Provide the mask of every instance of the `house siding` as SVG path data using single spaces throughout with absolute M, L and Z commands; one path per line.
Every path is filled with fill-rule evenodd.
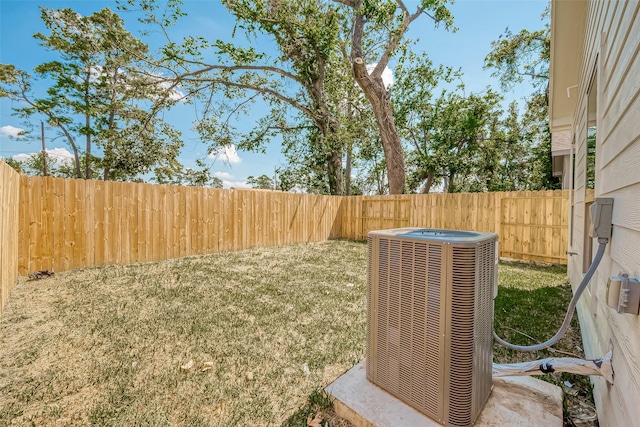
M 597 83 L 597 115 L 595 197 L 612 197 L 614 201 L 612 237 L 600 266 L 578 306 L 586 357 L 597 359 L 613 348 L 614 385 L 608 385 L 602 377 L 592 377 L 595 399 L 601 426 L 637 426 L 640 419 L 640 316 L 618 313 L 606 305 L 606 288 L 608 278 L 625 271 L 632 277 L 640 277 L 640 14 L 640 1 L 589 1 L 578 91 L 578 100 L 574 116 L 575 145 L 576 158 L 574 202 L 570 248 L 580 255 L 569 256 L 568 273 L 574 290 L 582 279 L 586 262 L 582 255 L 590 241 L 585 238 L 587 231 L 586 210 L 591 198 L 586 189 L 588 100 L 590 85 L 595 72 Z

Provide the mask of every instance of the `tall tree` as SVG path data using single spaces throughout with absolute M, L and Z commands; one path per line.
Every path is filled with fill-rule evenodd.
M 47 119 L 49 124 L 59 129 L 66 139 L 74 154 L 75 177 L 80 178 L 84 176 L 81 170 L 80 159 L 80 152 L 74 136 L 70 127 L 71 120 L 54 109 L 56 105 L 54 100 L 40 99 L 34 98 L 31 94 L 32 83 L 30 75 L 10 64 L 0 64 L 0 81 L 3 85 L 0 88 L 0 96 L 9 98 L 19 102 L 25 102 L 27 106 L 14 109 L 15 113 L 19 116 L 26 118 L 38 113 L 44 115 Z
M 395 83 L 391 89 L 391 94 L 394 99 L 393 112 L 399 135 L 409 148 L 407 155 L 407 187 L 410 192 L 417 191 L 420 187 L 422 193 L 429 193 L 433 185 L 441 184 L 443 176 L 442 165 L 434 150 L 435 142 L 433 138 L 437 121 L 435 104 L 433 93 L 439 83 L 451 83 L 453 79 L 459 77 L 460 73 L 444 67 L 435 67 L 426 54 L 418 55 L 409 51 L 406 55 L 401 56 L 398 66 L 394 69 Z
M 548 125 L 548 106 L 550 43 L 550 6 L 542 15 L 542 19 L 545 23 L 543 29 L 533 31 L 524 29 L 515 34 L 508 29 L 501 35 L 499 39 L 491 43 L 492 51 L 485 57 L 485 68 L 493 70 L 493 76 L 498 78 L 503 89 L 508 90 L 528 79 L 532 82 L 535 90 L 527 101 L 526 110 L 521 125 L 526 128 L 532 139 L 531 156 L 528 162 L 536 167 L 532 172 L 530 176 L 531 181 L 529 187 L 533 189 L 548 189 L 559 188 L 561 184 L 558 178 L 552 175 L 551 144 L 551 135 Z
M 411 23 L 423 15 L 431 17 L 436 24 L 443 23 L 449 29 L 453 24 L 453 17 L 446 6 L 447 0 L 421 0 L 414 11 L 410 11 L 402 0 L 376 2 L 361 0 L 333 0 L 349 7 L 353 15 L 353 30 L 351 34 L 351 56 L 354 78 L 365 94 L 373 109 L 379 130 L 386 161 L 390 194 L 400 194 L 404 192 L 406 179 L 403 148 L 393 119 L 391 99 L 382 79 L 382 75 L 390 60 L 398 51 L 407 47 L 402 43 Z M 367 68 L 367 64 L 376 64 L 371 73 Z
M 491 137 L 493 143 L 495 167 L 487 178 L 487 183 L 486 187 L 488 191 L 517 191 L 530 189 L 532 164 L 530 163 L 532 139 L 533 134 L 521 123 L 518 104 L 514 101 L 509 104 L 506 117 L 499 124 L 499 128 L 493 130 Z
M 338 46 L 343 21 L 340 10 L 327 2 L 287 0 L 264 2 L 240 0 L 222 2 L 236 19 L 235 32 L 242 32 L 250 41 L 260 40 L 261 47 L 268 43 L 277 50 L 277 55 L 268 55 L 251 47 L 247 48 L 221 40 L 209 41 L 196 37 L 187 37 L 180 43 L 168 39 L 163 51 L 165 59 L 162 64 L 173 76 L 168 81 L 185 89 L 189 98 L 197 101 L 201 108 L 197 129 L 203 139 L 210 142 L 210 150 L 215 151 L 222 145 L 237 144 L 239 149 L 260 151 L 271 138 L 280 135 L 286 140 L 295 140 L 300 132 L 306 133 L 315 145 L 314 149 L 325 169 L 331 194 L 342 194 L 344 187 L 342 181 L 343 141 L 338 137 L 340 122 L 337 117 L 339 95 L 331 96 L 326 86 L 331 77 L 340 73 L 340 63 L 333 60 L 339 53 Z M 235 129 L 232 118 L 247 114 L 256 100 L 262 100 L 269 109 L 267 115 L 257 120 L 255 127 L 248 131 Z M 140 5 L 147 13 L 143 21 L 164 27 L 171 22 L 163 18 L 154 0 L 130 0 L 129 5 Z M 175 8 L 174 19 L 181 13 Z
M 394 117 L 401 137 L 409 149 L 407 153 L 408 187 L 410 192 L 419 191 L 427 194 L 435 187 L 447 192 L 468 191 L 486 191 L 491 187 L 497 175 L 499 167 L 496 153 L 502 146 L 497 134 L 500 127 L 500 96 L 492 90 L 477 94 L 466 94 L 463 83 L 453 84 L 462 78 L 462 72 L 441 66 L 435 67 L 426 55 L 404 54 L 395 70 L 396 82 L 391 91 L 394 98 Z M 441 94 L 434 96 L 436 89 L 444 84 L 445 89 L 438 89 Z
M 237 0 L 223 2 L 236 18 L 239 28 L 253 34 L 260 32 L 273 38 L 281 54 L 274 58 L 221 41 L 209 43 L 201 38 L 188 38 L 180 45 L 170 40 L 165 50 L 169 68 L 185 70 L 174 75 L 175 84 L 193 84 L 192 92 L 210 96 L 204 89 L 226 88 L 228 99 L 243 95 L 249 91 L 265 99 L 274 112 L 241 142 L 241 148 L 250 149 L 276 133 L 308 126 L 298 122 L 294 127 L 287 123 L 288 113 L 278 108 L 284 105 L 301 113 L 314 126 L 313 137 L 322 145 L 327 147 L 327 169 L 332 193 L 339 194 L 341 187 L 341 166 L 344 140 L 334 137 L 339 131 L 340 122 L 335 118 L 335 106 L 328 98 L 324 79 L 330 67 L 337 65 L 329 59 L 341 41 L 349 41 L 345 51 L 349 57 L 355 80 L 362 89 L 375 114 L 387 163 L 390 193 L 403 193 L 405 181 L 403 151 L 392 117 L 389 95 L 382 79 L 382 74 L 393 55 L 407 47 L 404 38 L 410 24 L 424 14 L 450 29 L 453 19 L 446 6 L 447 0 L 422 0 L 412 13 L 402 1 L 371 2 L 358 0 L 337 0 L 331 1 L 291 0 L 259 1 Z M 219 144 L 230 143 L 234 140 L 228 120 L 217 116 L 202 120 L 199 128 L 207 140 L 215 140 Z M 145 21 L 163 25 L 172 20 L 157 15 L 159 9 L 153 0 L 129 0 L 129 4 L 139 4 L 147 13 Z M 203 60 L 202 52 L 211 52 L 210 48 L 216 48 L 220 60 L 215 63 Z M 244 112 L 246 104 L 236 105 L 229 109 L 235 113 Z M 180 12 L 169 13 L 170 18 L 176 18 Z M 368 71 L 368 65 L 375 65 L 372 71 Z
M 325 91 L 336 119 L 340 124 L 333 135 L 334 147 L 339 147 L 342 153 L 340 164 L 336 165 L 335 173 L 343 175 L 343 194 L 349 195 L 362 192 L 353 186 L 353 174 L 363 167 L 370 160 L 368 154 L 372 149 L 371 144 L 374 142 L 379 145 L 380 138 L 377 134 L 377 127 L 369 105 L 358 86 L 349 78 L 350 72 L 350 62 L 344 54 L 342 58 L 333 57 L 332 65 L 328 70 Z M 287 163 L 281 170 L 287 172 L 287 179 L 298 179 L 296 183 L 310 193 L 331 194 L 330 176 L 325 166 L 328 150 L 320 137 L 311 129 L 301 129 L 301 131 L 284 135 L 282 146 Z
M 480 175 L 479 168 L 486 168 L 488 162 L 481 156 L 488 150 L 487 143 L 491 140 L 488 136 L 499 117 L 500 113 L 498 106 L 501 99 L 495 92 L 488 90 L 484 93 L 466 95 L 454 92 L 445 93 L 436 100 L 434 111 L 433 133 L 431 137 L 431 148 L 436 157 L 441 170 L 443 181 L 443 191 L 448 192 L 470 191 Z
M 554 177 L 552 172 L 551 135 L 549 126 L 548 109 L 548 99 L 546 93 L 535 93 L 527 101 L 525 112 L 521 120 L 522 125 L 531 139 L 531 152 L 528 160 L 531 170 L 529 188 L 533 190 L 553 189 L 557 189 L 561 188 L 561 182 L 559 177 Z
M 107 7 L 89 16 L 82 16 L 70 9 L 53 10 L 41 7 L 41 16 L 49 34 L 36 33 L 34 37 L 48 50 L 59 54 L 59 59 L 41 64 L 35 68 L 36 75 L 51 82 L 45 96 L 33 95 L 30 75 L 10 65 L 2 65 L 2 81 L 7 84 L 3 90 L 4 94 L 23 102 L 26 106 L 17 108 L 16 112 L 25 118 L 40 113 L 65 136 L 74 154 L 76 177 L 92 178 L 94 166 L 102 169 L 103 179 L 131 179 L 139 174 L 149 172 L 154 165 L 174 166 L 181 146 L 180 134 L 156 115 L 158 111 L 169 107 L 175 102 L 177 93 L 165 89 L 148 65 L 151 61 L 147 46 L 126 30 L 122 19 Z M 86 158 L 81 171 L 81 154 Z

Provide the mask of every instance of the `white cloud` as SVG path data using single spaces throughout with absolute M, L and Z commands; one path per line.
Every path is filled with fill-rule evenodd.
M 222 147 L 214 153 L 209 154 L 209 157 L 218 160 L 218 159 L 224 161 L 225 163 L 236 164 L 240 163 L 241 159 L 238 155 L 235 145 L 232 144 Z
M 19 128 L 9 125 L 4 126 L 0 127 L 0 134 L 4 135 L 19 138 L 23 136 L 20 134 L 26 130 Z
M 19 154 L 12 156 L 12 159 L 22 162 L 30 158 L 34 153 L 28 154 L 23 153 Z
M 65 148 L 52 148 L 54 149 L 46 150 L 50 157 L 55 159 L 59 161 L 73 161 L 74 159 L 74 155 L 70 151 Z
M 177 87 L 171 88 L 172 83 L 167 81 L 166 81 L 158 83 L 160 87 L 166 90 L 170 90 L 169 97 L 171 100 L 178 101 L 182 100 L 187 95 L 182 91 L 181 91 L 175 88 Z
M 57 163 L 61 164 L 73 162 L 74 158 L 73 154 L 65 148 L 54 148 L 52 149 L 47 149 L 46 151 L 51 159 Z M 23 153 L 12 156 L 13 159 L 19 161 L 24 161 L 39 153 Z
M 223 180 L 223 188 L 251 188 L 251 187 L 246 181 L 236 180 Z
M 233 179 L 233 175 L 230 175 L 232 174 L 225 172 L 219 171 L 214 173 L 214 176 L 223 180 L 231 180 Z

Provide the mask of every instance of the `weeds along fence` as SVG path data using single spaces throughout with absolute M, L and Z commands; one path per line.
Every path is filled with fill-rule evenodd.
M 45 269 L 56 271 L 111 264 L 130 264 L 202 254 L 343 238 L 363 240 L 371 230 L 408 226 L 497 232 L 500 236 L 500 257 L 565 264 L 568 235 L 568 191 L 562 191 L 340 197 L 238 189 L 229 190 L 40 177 L 21 177 L 4 163 L 0 162 L 2 209 L 0 240 L 2 259 L 2 308 L 17 276 Z
M 19 174 L 6 164 L 0 161 L 0 315 L 8 299 L 11 290 L 16 282 L 18 271 L 18 208 L 20 182 L 21 178 Z

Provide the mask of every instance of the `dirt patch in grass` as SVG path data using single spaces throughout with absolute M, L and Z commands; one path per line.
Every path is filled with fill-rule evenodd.
M 268 425 L 306 426 L 308 421 L 318 420 L 324 426 L 346 427 L 350 424 L 336 416 L 321 389 L 364 358 L 366 315 L 366 244 L 333 240 L 328 242 L 209 255 L 122 267 L 114 266 L 65 272 L 41 281 L 21 281 L 13 291 L 0 325 L 0 425 L 168 425 L 201 426 Z M 533 266 L 516 263 L 500 263 L 500 291 L 496 301 L 496 331 L 506 339 L 524 345 L 552 336 L 561 322 L 571 293 L 563 268 Z M 564 387 L 566 423 L 594 413 L 589 380 L 575 375 L 563 374 L 543 378 Z M 552 352 L 520 353 L 495 346 L 494 361 L 505 364 L 549 356 Z M 554 347 L 561 351 L 582 355 L 579 327 L 575 318 L 567 336 Z

